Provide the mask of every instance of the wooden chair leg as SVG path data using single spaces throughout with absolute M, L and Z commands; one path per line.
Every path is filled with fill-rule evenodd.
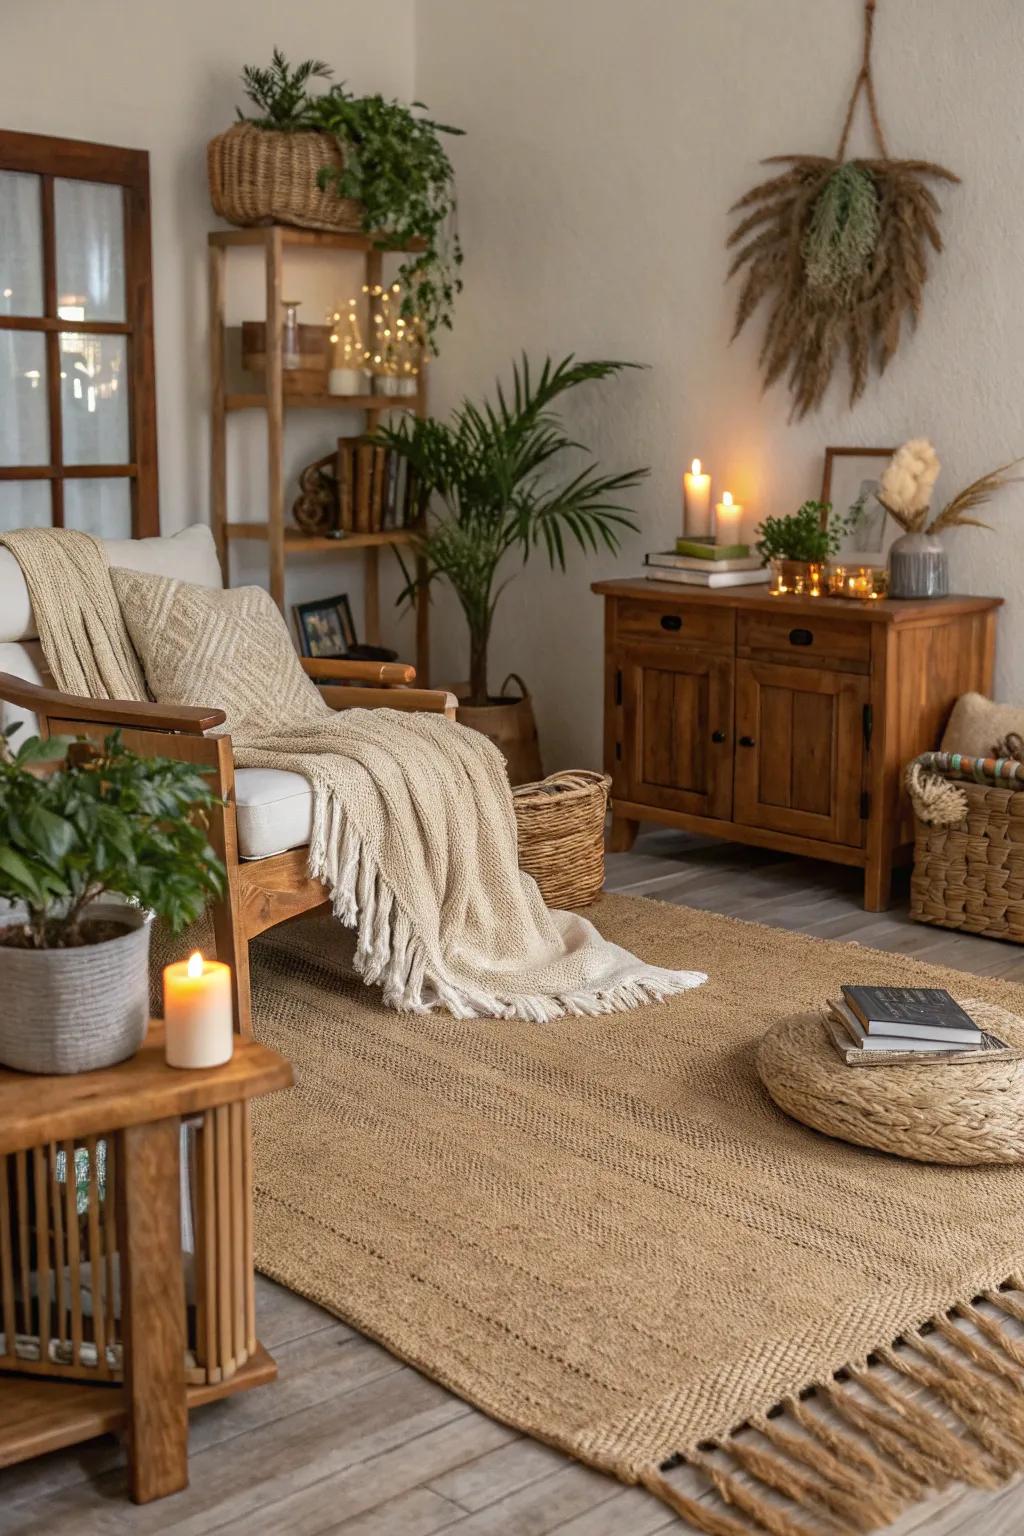
M 252 1038 L 252 1022 L 248 940 L 237 915 L 237 892 L 232 870 L 229 870 L 229 889 L 225 900 L 212 907 L 216 945 L 217 959 L 231 966 L 235 1028 L 243 1038 Z

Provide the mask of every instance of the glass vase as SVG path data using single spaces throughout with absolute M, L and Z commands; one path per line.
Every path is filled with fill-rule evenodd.
M 824 567 L 822 563 L 774 557 L 770 560 L 770 595 L 800 595 L 818 597 L 824 593 Z

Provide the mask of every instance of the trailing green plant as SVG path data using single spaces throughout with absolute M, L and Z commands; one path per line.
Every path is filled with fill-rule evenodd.
M 270 67 L 265 69 L 255 66 L 244 66 L 242 80 L 248 97 L 262 114 L 257 117 L 247 117 L 237 108 L 238 121 L 249 123 L 266 130 L 285 132 L 308 131 L 317 127 L 314 117 L 314 101 L 307 89 L 309 81 L 314 78 L 330 79 L 334 71 L 322 60 L 307 60 L 292 69 L 281 50 L 274 48 Z
M 510 558 L 519 557 L 523 566 L 538 547 L 545 553 L 552 568 L 566 569 L 567 541 L 586 551 L 619 548 L 619 529 L 638 527 L 617 497 L 648 474 L 645 468 L 603 475 L 593 461 L 555 476 L 556 463 L 569 451 L 588 451 L 568 434 L 553 406 L 562 395 L 582 384 L 607 378 L 637 364 L 601 360 L 577 362 L 571 354 L 554 364 L 549 357 L 535 375 L 525 355 L 514 369 L 510 394 L 498 382 L 494 399 L 478 405 L 466 399 L 447 421 L 403 419 L 398 426 L 381 428 L 375 436 L 407 461 L 417 491 L 424 527 L 415 547 L 425 566 L 423 584 L 447 580 L 462 608 L 470 635 L 470 705 L 488 703 L 488 648 L 497 601 L 516 572 L 503 569 Z M 403 564 L 407 581 L 398 601 L 412 599 L 420 584 Z
M 269 69 L 246 65 L 241 76 L 249 99 L 259 108 L 260 116 L 245 117 L 239 109 L 239 119 L 270 131 L 318 131 L 334 137 L 341 152 L 341 165 L 321 167 L 316 180 L 321 189 L 333 188 L 340 197 L 356 200 L 363 208 L 363 228 L 384 250 L 418 245 L 399 266 L 398 278 L 402 286 L 401 313 L 408 320 L 416 319 L 433 351 L 439 329 L 450 328 L 454 299 L 463 286 L 459 271 L 464 259 L 457 231 L 454 172 L 439 135 L 462 135 L 462 130 L 421 115 L 428 109 L 419 101 L 406 104 L 379 94 L 356 96 L 340 81 L 316 96 L 306 89 L 313 79 L 330 79 L 334 71 L 321 60 L 308 60 L 292 69 L 282 52 L 275 47 Z
M 756 530 L 760 537 L 755 547 L 765 562 L 774 558 L 821 563 L 837 552 L 844 536 L 849 530 L 852 519 L 848 516 L 837 516 L 832 513 L 831 503 L 808 500 L 793 514 L 766 517 Z
M 90 941 L 84 928 L 90 903 L 105 892 L 117 893 L 158 915 L 176 932 L 200 915 L 210 897 L 223 895 L 226 879 L 225 868 L 207 841 L 204 814 L 217 800 L 203 775 L 189 763 L 157 757 L 139 757 L 122 745 L 119 732 L 107 737 L 102 750 L 67 737 L 28 738 L 15 750 L 11 749 L 16 726 L 6 729 L 0 743 L 0 898 L 27 908 L 27 921 L 8 930 L 8 938 L 32 948 L 72 947 Z

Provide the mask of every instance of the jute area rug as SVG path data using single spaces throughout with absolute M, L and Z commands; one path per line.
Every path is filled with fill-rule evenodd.
M 777 1017 L 815 1007 L 843 981 L 945 985 L 962 994 L 966 977 L 893 954 L 817 940 L 643 899 L 608 896 L 589 913 L 603 932 L 658 965 L 700 968 L 711 978 L 705 987 L 632 1012 L 544 1024 L 391 1013 L 345 969 L 346 938 L 329 918 L 311 918 L 253 946 L 256 1033 L 295 1063 L 296 1090 L 254 1103 L 258 1268 L 322 1305 L 489 1414 L 628 1482 L 642 1482 L 700 1529 L 724 1536 L 742 1531 L 802 1532 L 801 1507 L 824 1511 L 837 1531 L 871 1530 L 952 1477 L 990 1486 L 1024 1464 L 1024 1353 L 1011 1335 L 1024 1312 L 1007 1287 L 1024 1269 L 1024 1169 L 969 1170 L 914 1164 L 831 1140 L 788 1120 L 769 1102 L 753 1071 L 755 1041 Z M 716 1513 L 673 1488 L 662 1467 L 679 1456 L 703 1471 L 739 1514 Z M 975 1342 L 936 1349 L 954 1308 L 983 1321 Z M 970 992 L 1024 1012 L 1024 988 L 970 977 Z M 925 1384 L 956 1414 L 957 1435 L 921 1401 Z M 842 1368 L 864 1387 L 856 1397 L 836 1391 L 833 1374 Z M 888 1363 L 887 1384 L 866 1368 L 869 1354 Z M 813 1407 L 836 1401 L 829 1426 Z

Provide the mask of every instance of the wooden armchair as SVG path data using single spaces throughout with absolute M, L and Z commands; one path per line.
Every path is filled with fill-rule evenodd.
M 308 832 L 313 792 L 302 776 L 258 769 L 235 770 L 230 736 L 204 734 L 225 721 L 220 709 L 131 702 L 99 701 L 67 694 L 0 671 L 0 700 L 36 714 L 41 734 L 81 735 L 101 739 L 118 727 L 125 744 L 138 754 L 170 757 L 195 764 L 210 774 L 223 804 L 211 817 L 209 840 L 227 867 L 227 897 L 213 909 L 217 957 L 232 966 L 236 1025 L 242 1035 L 251 1035 L 251 1013 L 248 941 L 269 928 L 326 903 L 327 889 L 306 873 Z M 441 712 L 454 720 L 456 699 L 444 691 L 413 688 L 415 669 L 399 663 L 354 662 L 303 658 L 302 665 L 311 678 L 331 680 L 320 690 L 331 708 L 380 707 Z M 240 827 L 240 809 L 250 812 L 254 806 L 260 815 Z M 260 851 L 274 844 L 275 830 L 283 848 L 270 852 Z M 246 800 L 242 789 L 250 783 L 257 800 Z

